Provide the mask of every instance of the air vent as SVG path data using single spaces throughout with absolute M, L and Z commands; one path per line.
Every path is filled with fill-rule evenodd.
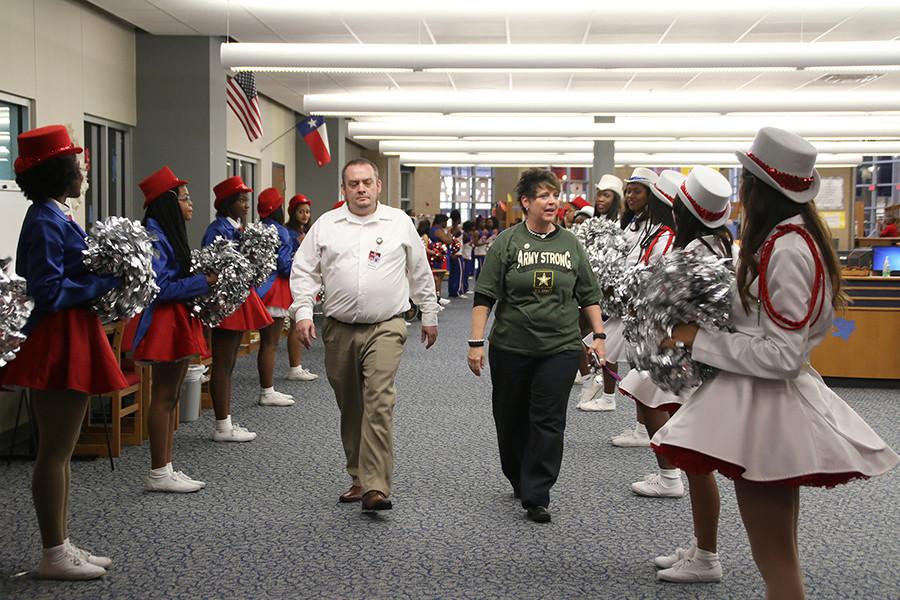
M 883 73 L 828 73 L 816 79 L 811 85 L 832 86 L 855 86 L 871 82 L 883 76 Z

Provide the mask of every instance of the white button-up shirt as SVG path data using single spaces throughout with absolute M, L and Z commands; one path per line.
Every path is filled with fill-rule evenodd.
M 421 308 L 423 325 L 436 325 L 439 308 L 436 299 L 434 281 L 423 244 L 409 217 L 400 210 L 379 203 L 374 213 L 363 217 L 354 215 L 346 205 L 321 215 L 312 226 L 294 257 L 291 276 L 291 290 L 294 300 L 290 310 L 295 320 L 312 319 L 314 300 L 323 283 L 325 288 L 324 314 L 342 322 L 368 324 L 385 321 L 409 309 L 409 297 Z

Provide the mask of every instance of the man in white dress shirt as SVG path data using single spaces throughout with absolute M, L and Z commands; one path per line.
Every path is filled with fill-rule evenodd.
M 421 340 L 429 349 L 437 340 L 437 304 L 433 278 L 422 242 L 406 213 L 378 202 L 382 187 L 376 165 L 365 159 L 354 159 L 343 168 L 341 188 L 347 203 L 324 214 L 315 222 L 295 254 L 290 285 L 294 300 L 291 310 L 301 341 L 308 349 L 317 333 L 312 319 L 314 298 L 324 283 L 325 290 L 323 335 L 326 373 L 341 412 L 341 436 L 352 486 L 339 498 L 341 502 L 362 501 L 363 511 L 391 509 L 390 492 L 393 463 L 393 410 L 396 399 L 394 381 L 408 332 L 402 314 L 409 309 L 410 297 L 422 310 Z

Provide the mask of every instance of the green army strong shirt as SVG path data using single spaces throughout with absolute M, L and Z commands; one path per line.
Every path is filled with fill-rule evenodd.
M 529 232 L 522 222 L 501 233 L 490 248 L 477 282 L 475 291 L 496 300 L 494 321 L 489 340 L 491 344 L 505 351 L 527 355 L 546 355 L 581 348 L 578 320 L 579 306 L 587 306 L 599 303 L 600 293 L 583 247 L 571 232 L 561 228 L 542 239 Z

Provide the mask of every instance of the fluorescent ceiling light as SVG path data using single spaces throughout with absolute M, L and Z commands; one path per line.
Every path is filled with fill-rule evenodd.
M 379 142 L 379 152 L 386 155 L 430 152 L 445 153 L 505 153 L 512 154 L 593 153 L 594 141 L 504 141 L 434 140 L 390 140 Z M 691 142 L 677 141 L 629 141 L 615 142 L 615 152 L 620 153 L 726 153 L 748 148 L 748 140 L 712 140 Z M 849 142 L 840 142 L 817 142 L 813 144 L 821 154 L 900 155 L 900 142 Z
M 422 112 L 448 114 L 465 113 L 509 113 L 532 114 L 539 113 L 582 114 L 698 113 L 771 112 L 900 111 L 900 92 L 857 92 L 816 90 L 786 93 L 760 92 L 643 92 L 617 93 L 575 92 L 569 93 L 553 92 L 387 92 L 324 94 L 305 95 L 303 99 L 304 112 L 325 115 L 336 113 L 362 115 L 391 113 Z
M 592 166 L 592 155 L 576 153 L 550 154 L 493 154 L 481 153 L 477 154 L 457 153 L 404 153 L 399 156 L 399 163 L 404 164 L 433 165 L 484 165 L 507 166 L 546 165 L 571 166 Z M 733 153 L 714 153 L 692 154 L 683 153 L 667 154 L 623 153 L 616 152 L 615 162 L 619 165 L 680 166 L 711 165 L 740 165 Z M 840 165 L 855 166 L 862 161 L 862 155 L 846 154 L 823 154 L 818 157 L 816 163 L 820 166 L 831 166 Z
M 730 69 L 803 68 L 829 66 L 884 65 L 900 65 L 900 42 L 867 42 L 763 43 L 561 44 L 362 44 L 248 43 L 222 43 L 220 51 L 221 64 L 227 68 L 255 69 L 261 68 L 360 69 L 453 70 L 462 69 L 536 70 L 611 69 Z
M 535 139 L 564 138 L 602 140 L 664 138 L 716 138 L 721 139 L 752 138 L 762 126 L 775 126 L 791 130 L 802 136 L 820 139 L 900 139 L 900 119 L 872 117 L 823 118 L 782 117 L 774 116 L 767 117 L 724 117 L 700 119 L 622 117 L 613 123 L 594 123 L 589 120 L 536 118 L 529 119 L 477 118 L 405 119 L 377 122 L 351 122 L 348 126 L 349 136 L 364 139 L 378 138 L 387 139 L 413 136 L 462 138 L 469 137 L 494 138 L 522 137 Z

